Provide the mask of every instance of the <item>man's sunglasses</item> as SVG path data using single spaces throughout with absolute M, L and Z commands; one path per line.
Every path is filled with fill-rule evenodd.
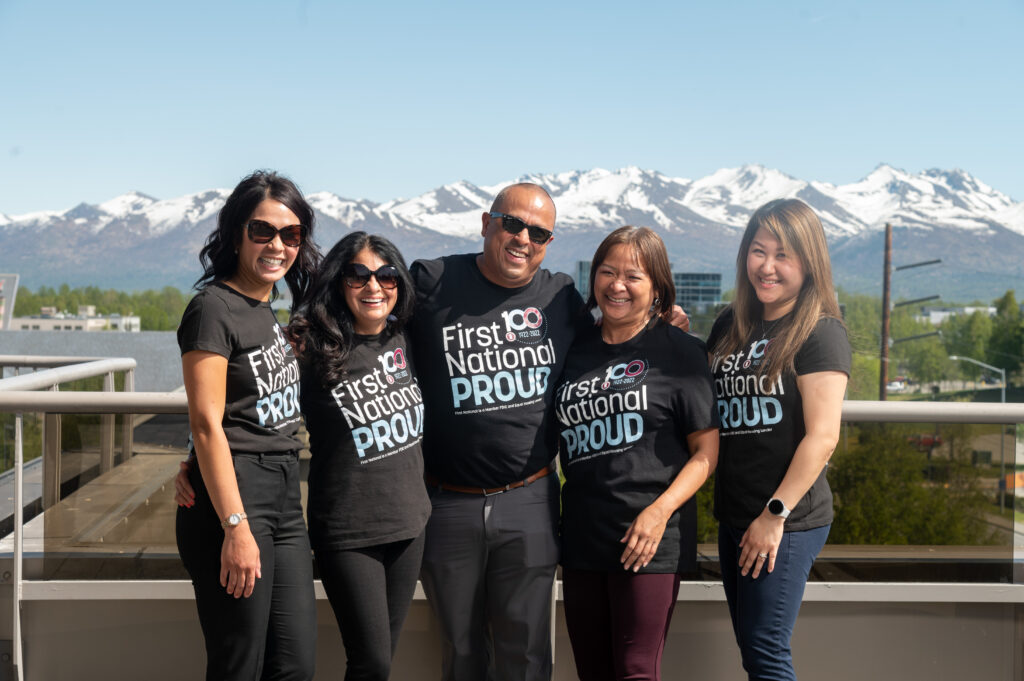
M 514 235 L 519 234 L 524 228 L 527 229 L 529 240 L 533 243 L 539 245 L 546 245 L 552 238 L 553 232 L 541 227 L 527 224 L 518 218 L 504 214 L 500 212 L 489 212 L 490 218 L 502 218 L 502 228 L 507 232 Z
M 306 225 L 291 225 L 278 229 L 266 221 L 253 219 L 248 222 L 247 233 L 249 240 L 257 244 L 265 244 L 270 242 L 279 235 L 283 244 L 290 247 L 300 247 L 306 237 Z
M 348 263 L 343 270 L 343 278 L 346 285 L 354 289 L 361 289 L 368 284 L 371 277 L 375 278 L 379 286 L 384 289 L 393 289 L 397 287 L 400 279 L 399 270 L 393 265 L 383 265 L 375 271 L 369 270 L 366 266 L 359 263 Z

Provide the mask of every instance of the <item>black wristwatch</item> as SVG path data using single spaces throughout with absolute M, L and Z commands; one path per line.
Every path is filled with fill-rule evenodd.
M 780 498 L 771 498 L 766 506 L 770 513 L 785 520 L 790 515 L 791 511 Z

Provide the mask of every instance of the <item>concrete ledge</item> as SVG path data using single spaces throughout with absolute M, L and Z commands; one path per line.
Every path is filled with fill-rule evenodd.
M 812 582 L 807 585 L 804 602 L 920 603 L 1024 603 L 1024 585 L 1016 584 L 889 583 L 846 583 Z M 108 580 L 104 581 L 55 580 L 51 581 L 26 581 L 22 583 L 22 599 L 28 601 L 127 600 L 191 600 L 194 596 L 191 584 L 188 580 Z M 721 582 L 684 582 L 680 586 L 678 602 L 725 601 L 725 594 Z M 327 600 L 320 581 L 316 579 L 315 584 L 317 600 Z M 426 600 L 422 585 L 417 583 L 414 600 Z M 562 585 L 560 580 L 556 583 L 557 599 L 562 600 Z

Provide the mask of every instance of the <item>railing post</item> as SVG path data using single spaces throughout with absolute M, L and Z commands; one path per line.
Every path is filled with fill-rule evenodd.
M 122 449 L 121 464 L 127 461 L 132 457 L 133 447 L 134 427 L 135 415 L 126 413 L 122 415 Z M 134 369 L 128 369 L 125 373 L 123 392 L 134 392 Z
M 43 429 L 43 486 L 42 495 L 43 509 L 48 509 L 60 501 L 61 473 L 60 467 L 61 461 L 61 414 L 45 413 Z M 54 392 L 58 392 L 58 386 L 54 385 L 49 389 Z
M 14 459 L 15 481 L 13 514 L 14 518 L 14 548 L 12 576 L 12 664 L 14 672 L 13 678 L 19 681 L 23 680 L 22 646 L 21 633 L 21 611 L 23 567 L 23 413 L 15 413 L 15 444 Z
M 115 425 L 115 414 L 103 414 L 100 418 L 100 474 L 106 473 L 114 467 Z M 114 375 L 112 371 L 105 373 L 103 381 L 103 392 L 112 392 L 114 388 Z

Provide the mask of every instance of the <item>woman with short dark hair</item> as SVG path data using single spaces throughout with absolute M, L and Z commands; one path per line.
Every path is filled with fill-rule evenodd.
M 571 348 L 556 396 L 556 415 L 561 425 L 560 461 L 565 480 L 562 492 L 562 564 L 566 621 L 580 680 L 617 679 L 659 679 L 662 653 L 679 586 L 679 573 L 696 569 L 696 508 L 692 497 L 716 467 L 718 440 L 714 396 L 703 343 L 670 324 L 675 294 L 664 242 L 651 229 L 626 226 L 611 233 L 597 249 L 591 266 L 589 308 L 601 309 L 601 325 L 579 336 Z

